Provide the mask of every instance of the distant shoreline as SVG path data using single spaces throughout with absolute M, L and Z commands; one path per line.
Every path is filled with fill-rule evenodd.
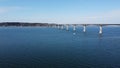
M 0 25 L 0 27 L 9 27 L 10 26 L 21 27 L 32 26 L 30 27 L 35 26 L 46 26 L 53 25 L 55 24 L 42 23 L 31 23 L 19 22 L 1 22 Z
M 21 22 L 0 22 L 0 27 L 14 27 L 12 26 L 17 27 L 36 27 L 49 26 L 55 26 L 56 24 L 56 26 L 69 25 L 82 25 L 95 26 L 97 25 L 108 26 L 108 27 L 111 26 L 113 27 L 120 26 L 120 24 L 83 24 L 85 23 L 81 24 L 62 24 L 48 23 L 35 23 Z

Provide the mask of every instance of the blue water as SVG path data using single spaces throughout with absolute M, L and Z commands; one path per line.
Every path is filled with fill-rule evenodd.
M 56 28 L 40 27 L 0 27 L 0 68 L 120 68 L 120 27 L 106 27 L 108 26 L 103 27 L 103 34 L 101 35 L 98 34 L 99 30 L 100 29 L 96 26 L 92 27 L 87 27 L 87 32 L 85 33 L 82 32 L 82 27 L 77 27 L 77 31 L 75 32 L 74 32 L 71 27 L 69 31 L 64 30 L 60 30 Z

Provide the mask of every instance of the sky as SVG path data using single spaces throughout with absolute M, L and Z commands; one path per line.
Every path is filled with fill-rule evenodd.
M 44 23 L 53 23 L 72 24 L 102 24 L 120 24 L 120 0 L 0 0 L 0 22 L 27 22 Z

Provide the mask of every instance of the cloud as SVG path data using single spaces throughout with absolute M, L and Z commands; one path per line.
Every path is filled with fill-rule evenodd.
M 29 16 L 25 16 L 21 17 L 22 16 L 18 17 L 20 16 L 13 18 L 15 17 L 12 18 L 11 16 L 9 19 L 9 15 L 7 18 L 3 18 L 7 21 L 9 21 L 11 18 L 11 21 L 15 21 L 13 20 L 18 21 L 22 21 L 37 22 L 52 22 L 61 23 L 68 24 L 66 23 L 75 24 L 84 24 L 82 23 L 91 24 L 107 24 L 105 23 L 112 24 L 120 24 L 120 10 L 113 10 L 106 12 L 102 13 L 98 13 L 96 16 L 94 13 L 92 17 L 92 14 L 87 16 L 77 16 L 76 14 L 76 17 L 71 15 L 72 16 L 67 17 L 69 16 L 66 17 L 64 14 L 62 17 L 59 17 L 59 14 L 56 14 L 56 16 L 52 16 L 51 14 L 51 17 L 46 16 L 48 15 L 44 16 L 45 15 L 42 16 L 38 14 L 36 15 L 34 12 L 31 16 L 29 13 Z M 9 13 L 13 11 L 16 11 L 26 9 L 26 8 L 19 7 L 15 6 L 10 6 L 12 7 L 0 7 L 0 16 L 2 14 Z M 4 16 L 1 16 L 1 18 L 2 18 L 6 15 L 2 15 Z M 4 21 L 5 20 L 1 19 L 2 20 Z
M 111 24 L 120 24 L 120 10 L 111 10 L 113 11 L 105 12 L 105 13 L 93 16 L 88 16 L 76 18 L 74 21 L 76 21 L 74 22 L 79 24 L 80 23 L 84 23 L 89 24 L 90 23 L 95 24 L 99 23 L 104 24 L 108 23 Z M 71 23 L 73 22 L 72 20 Z
M 12 11 L 22 9 L 22 7 L 18 7 L 14 6 L 15 7 L 0 7 L 0 14 L 6 13 Z
M 89 16 L 91 15 L 87 16 L 83 16 L 71 17 L 73 16 L 69 17 L 58 17 L 54 18 L 56 17 L 48 18 L 50 17 L 46 18 L 48 17 L 42 18 L 44 17 L 40 18 L 38 15 L 38 18 L 36 14 L 36 16 L 31 16 L 33 17 L 29 19 L 32 21 L 38 21 L 38 23 L 41 19 L 41 22 L 55 22 L 61 24 L 120 24 L 120 10 L 112 10 L 107 12 L 101 13 L 97 15 Z
M 107 16 L 105 17 L 112 18 L 118 18 L 119 17 L 120 19 L 120 10 L 116 10 L 112 11 L 106 14 Z
M 6 8 L 0 8 L 0 13 L 4 13 L 8 11 Z

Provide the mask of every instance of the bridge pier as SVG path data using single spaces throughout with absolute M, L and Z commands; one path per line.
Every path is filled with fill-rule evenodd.
M 58 25 L 58 30 L 60 27 L 58 23 Z
M 83 32 L 86 32 L 86 25 L 83 25 Z
M 76 25 L 73 25 L 73 31 L 76 31 Z
M 54 27 L 55 29 L 57 25 L 53 25 Z
M 64 25 L 61 25 L 61 29 L 64 29 Z
M 69 25 L 66 25 L 66 29 L 68 32 L 69 29 Z
M 102 29 L 102 25 L 100 25 L 99 28 L 99 34 L 102 34 L 103 33 Z

